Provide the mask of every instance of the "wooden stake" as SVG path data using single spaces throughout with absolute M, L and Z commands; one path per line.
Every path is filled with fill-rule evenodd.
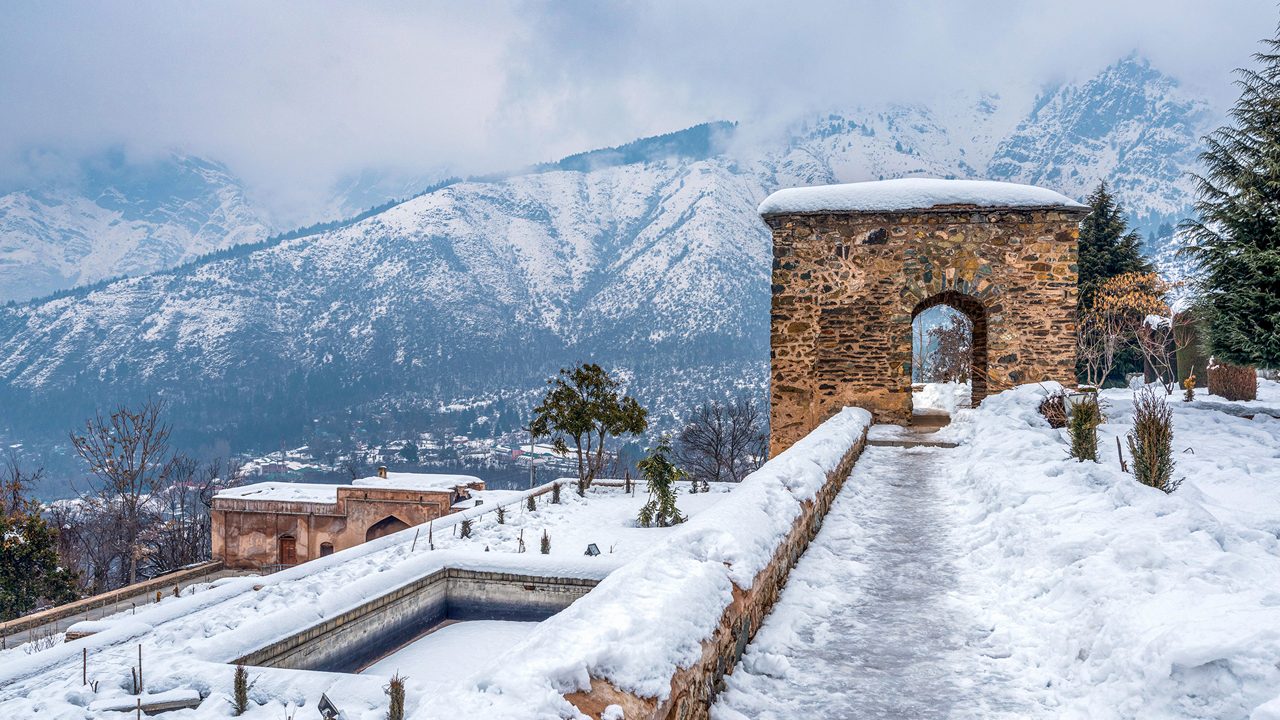
M 420 528 L 415 529 L 415 535 L 411 547 L 411 554 L 416 548 L 416 543 L 420 532 Z
M 144 689 L 143 675 L 142 646 L 139 642 L 138 649 L 138 691 L 140 695 Z
M 1117 450 L 1120 466 L 1123 472 L 1129 472 L 1127 465 L 1125 461 L 1121 447 L 1120 440 L 1118 436 L 1116 436 L 1116 440 Z
M 82 684 L 87 685 L 87 648 L 82 648 Z

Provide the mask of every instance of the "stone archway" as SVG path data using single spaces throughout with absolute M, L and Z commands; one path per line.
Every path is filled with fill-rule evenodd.
M 974 320 L 984 341 L 983 388 L 975 388 L 975 399 L 1022 383 L 1047 380 L 1074 383 L 1078 231 L 1089 208 L 1051 191 L 1007 183 L 937 180 L 875 182 L 780 191 L 761 204 L 761 215 L 772 231 L 774 253 L 771 318 L 771 453 L 781 452 L 844 406 L 870 409 L 878 422 L 905 423 L 911 419 L 911 320 L 932 303 L 948 302 Z
M 393 533 L 410 527 L 409 524 L 400 519 L 394 515 L 390 515 L 375 523 L 366 530 L 365 541 L 367 542 Z
M 972 404 L 976 406 L 987 394 L 988 361 L 987 356 L 987 315 L 986 308 L 978 298 L 951 290 L 947 290 L 936 294 L 918 303 L 913 309 L 911 315 L 912 323 L 923 312 L 939 305 L 946 305 L 964 314 L 971 322 L 971 362 L 970 376 Z

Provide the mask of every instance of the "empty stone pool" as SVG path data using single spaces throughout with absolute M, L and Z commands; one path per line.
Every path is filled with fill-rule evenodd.
M 499 654 L 542 621 L 565 608 L 591 590 L 599 581 L 594 579 L 539 576 L 445 568 L 397 588 L 341 614 L 233 660 L 246 665 L 352 673 L 393 674 L 398 666 L 402 673 L 426 681 L 426 675 L 412 659 L 435 663 L 454 663 L 450 653 L 467 644 L 470 659 L 489 653 L 483 660 Z M 449 671 L 452 678 L 468 675 Z

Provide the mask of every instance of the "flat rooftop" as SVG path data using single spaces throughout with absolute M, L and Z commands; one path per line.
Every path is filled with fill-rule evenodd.
M 982 180 L 961 180 L 926 178 L 897 179 L 782 189 L 768 196 L 757 208 L 760 215 L 799 214 L 833 212 L 864 213 L 935 209 L 953 206 L 970 206 L 978 208 L 1056 208 L 1074 210 L 1088 209 L 1084 205 L 1055 191 L 1031 185 Z
M 431 491 L 449 491 L 458 486 L 481 482 L 478 477 L 466 475 L 389 472 L 385 479 L 376 475 L 355 480 L 350 484 L 297 483 L 270 481 L 245 485 L 220 491 L 213 497 L 224 499 L 258 500 L 283 502 L 336 503 L 339 488 L 391 489 L 422 492 Z

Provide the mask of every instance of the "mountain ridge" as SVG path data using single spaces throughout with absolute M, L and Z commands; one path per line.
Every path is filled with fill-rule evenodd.
M 241 251 L 233 249 L 175 268 L 44 301 L 0 310 L 0 399 L 11 411 L 5 439 L 58 435 L 92 409 L 156 394 L 168 400 L 190 443 L 223 440 L 240 448 L 351 432 L 360 422 L 403 427 L 429 421 L 444 404 L 499 398 L 526 409 L 545 378 L 567 364 L 590 359 L 609 364 L 654 411 L 657 428 L 672 428 L 688 404 L 710 397 L 761 393 L 767 381 L 770 234 L 754 213 L 757 203 L 776 187 L 906 176 L 973 177 L 999 170 L 1000 179 L 1026 183 L 1080 157 L 1080 168 L 1129 183 L 1140 214 L 1174 213 L 1182 195 L 1180 170 L 1139 146 L 1154 139 L 1188 154 L 1207 117 L 1193 99 L 1170 97 L 1176 87 L 1140 60 L 1128 59 L 1106 69 L 1098 81 L 1053 90 L 1034 117 L 988 93 L 954 98 L 952 107 L 970 108 L 964 120 L 950 123 L 937 110 L 918 105 L 829 112 L 799 125 L 782 144 L 737 150 L 725 125 L 706 125 L 702 135 L 726 134 L 716 152 L 670 152 L 670 140 L 653 140 L 654 153 L 629 163 L 618 149 L 577 156 L 572 169 L 552 168 L 494 179 L 457 180 L 353 222 Z M 1096 107 L 1112 107 L 1112 130 L 1078 125 Z M 1135 123 L 1144 115 L 1163 124 L 1144 133 Z M 1048 132 L 1072 140 L 1046 146 L 1036 140 Z

